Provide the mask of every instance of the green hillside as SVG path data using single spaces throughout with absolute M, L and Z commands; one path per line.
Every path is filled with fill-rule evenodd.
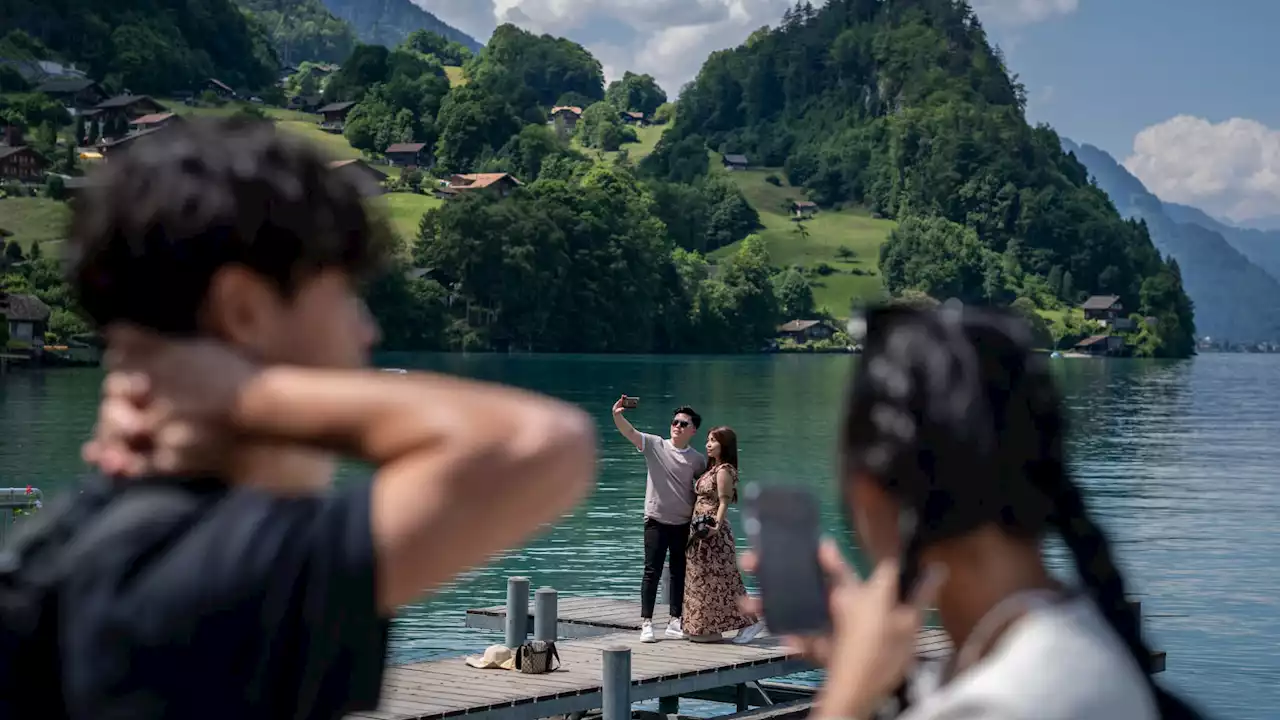
M 409 193 L 389 193 L 379 198 L 375 204 L 384 212 L 393 230 L 402 240 L 409 240 L 417 236 L 421 219 L 424 213 L 431 209 L 440 207 L 444 201 L 432 196 Z
M 868 212 L 860 208 L 819 210 L 811 219 L 795 222 L 787 208 L 792 201 L 805 199 L 803 189 L 794 188 L 781 177 L 781 169 L 756 169 L 724 173 L 737 184 L 753 207 L 759 212 L 763 228 L 756 234 L 765 241 L 772 263 L 782 267 L 801 267 L 809 279 L 817 307 L 837 317 L 847 317 L 853 305 L 879 300 L 885 296 L 884 283 L 877 266 L 880 248 L 896 224 L 891 221 L 872 218 Z M 713 259 L 728 257 L 737 251 L 740 241 L 711 253 Z M 778 178 L 782 186 L 775 186 L 764 179 L 771 176 Z
M 977 304 L 1055 310 L 1078 302 L 1076 292 L 1119 295 L 1126 307 L 1158 320 L 1129 340 L 1136 353 L 1184 358 L 1194 352 L 1195 319 L 1176 263 L 1163 259 L 1144 225 L 1123 219 L 1076 159 L 1064 153 L 1054 130 L 1026 122 L 1026 90 L 1009 71 L 968 4 L 939 0 L 830 0 L 820 7 L 804 2 L 787 11 L 779 27 L 759 30 L 743 45 L 710 55 L 695 80 L 682 90 L 676 120 L 643 167 L 658 177 L 685 179 L 705 173 L 705 150 L 745 155 L 763 165 L 783 168 L 782 175 L 823 207 L 860 206 L 899 222 L 883 245 L 881 269 L 885 288 L 893 294 L 916 293 Z
M 652 153 L 668 126 L 664 125 L 650 125 L 648 126 L 635 128 L 638 142 L 623 144 L 619 151 L 602 151 L 583 147 L 579 139 L 575 136 L 570 143 L 573 148 L 605 161 L 612 161 L 624 150 L 632 162 L 639 162 Z
M 265 27 L 255 18 L 245 14 L 232 0 L 112 0 L 0 0 L 0 32 L 23 31 L 53 55 L 80 65 L 89 75 L 115 91 L 128 88 L 135 93 L 157 94 L 194 88 L 212 76 L 237 89 L 256 90 L 270 86 L 278 79 L 279 62 Z
M 65 238 L 70 215 L 70 211 L 66 203 L 46 198 L 21 197 L 0 199 L 0 228 L 6 231 L 25 248 L 29 248 L 32 243 L 46 244 L 52 241 L 59 241 Z

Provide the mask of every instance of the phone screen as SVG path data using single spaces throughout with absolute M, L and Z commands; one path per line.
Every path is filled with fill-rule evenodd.
M 756 572 L 765 619 L 771 634 L 789 634 L 802 635 L 822 633 L 830 629 L 828 585 L 818 560 L 820 529 L 818 503 L 813 493 L 797 488 L 763 487 L 753 484 L 746 488 L 745 523 L 749 538 L 758 558 Z

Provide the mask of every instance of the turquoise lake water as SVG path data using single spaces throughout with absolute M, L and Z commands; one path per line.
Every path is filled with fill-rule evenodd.
M 1256 355 L 1208 355 L 1185 362 L 1066 360 L 1055 364 L 1073 419 L 1072 462 L 1096 512 L 1116 538 L 1122 563 L 1141 598 L 1151 644 L 1170 653 L 1163 681 L 1187 694 L 1216 717 L 1258 720 L 1280 716 L 1280 575 L 1273 569 L 1280 556 L 1278 469 L 1280 465 L 1280 357 Z M 631 414 L 638 427 L 664 434 L 671 407 L 688 402 L 700 410 L 707 426 L 728 423 L 740 434 L 742 480 L 807 485 L 826 499 L 824 522 L 833 534 L 844 528 L 834 494 L 834 449 L 845 379 L 853 359 L 842 356 L 669 357 L 400 355 L 381 358 L 382 365 L 439 370 L 524 386 L 580 404 L 598 418 L 602 442 L 599 486 L 589 501 L 532 542 L 464 575 L 436 596 L 405 611 L 393 630 L 395 660 L 473 653 L 499 638 L 463 627 L 464 608 L 503 603 L 507 575 L 530 575 L 534 586 L 553 586 L 565 594 L 638 597 L 644 464 L 612 427 L 609 408 L 621 392 L 641 397 L 641 407 Z M 0 378 L 0 486 L 37 485 L 52 495 L 70 486 L 82 471 L 77 451 L 92 424 L 100 374 L 94 369 L 37 373 L 14 372 Z M 342 481 L 361 481 L 365 471 L 346 467 Z M 1063 554 L 1051 546 L 1050 553 L 1061 565 Z

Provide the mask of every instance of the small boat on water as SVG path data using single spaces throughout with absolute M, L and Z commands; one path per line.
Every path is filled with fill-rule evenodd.
M 398 374 L 407 374 L 408 371 L 406 369 L 396 368 L 380 368 L 380 372 L 384 372 Z

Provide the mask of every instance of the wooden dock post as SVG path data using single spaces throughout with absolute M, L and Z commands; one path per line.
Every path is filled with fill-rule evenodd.
M 536 591 L 535 596 L 534 629 L 534 639 L 539 641 L 550 642 L 556 641 L 558 628 L 557 593 L 553 588 L 543 587 Z
M 505 624 L 505 643 L 508 648 L 514 649 L 524 644 L 528 634 L 528 608 L 530 581 L 528 577 L 509 577 L 508 584 Z
M 602 677 L 602 693 L 603 697 L 602 720 L 630 720 L 631 716 L 630 690 L 631 686 L 631 649 L 625 646 L 614 646 L 603 651 Z

